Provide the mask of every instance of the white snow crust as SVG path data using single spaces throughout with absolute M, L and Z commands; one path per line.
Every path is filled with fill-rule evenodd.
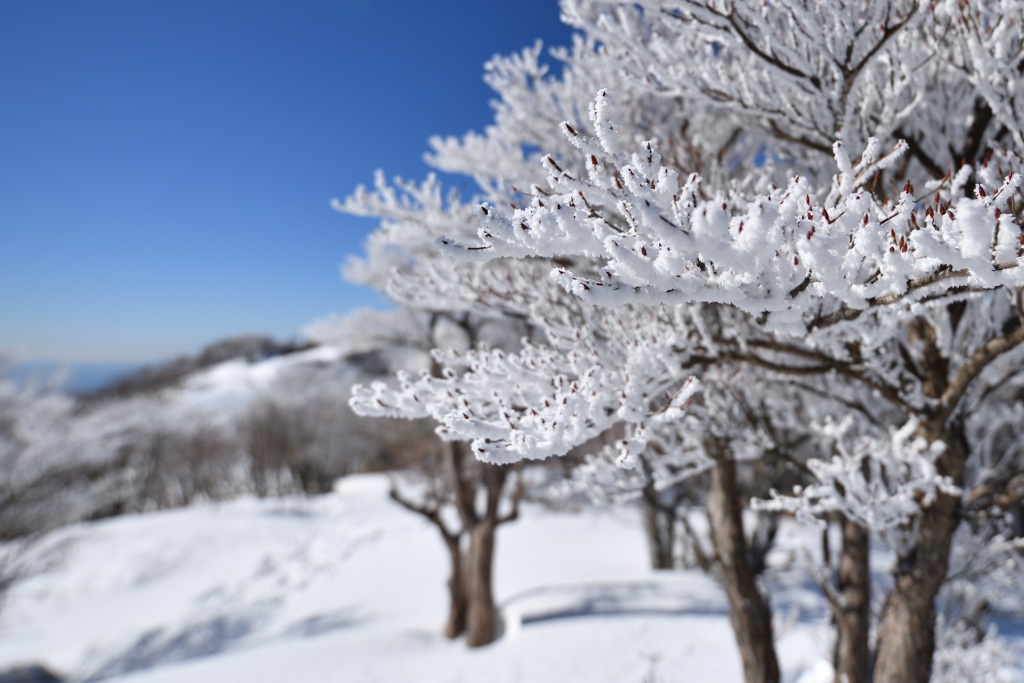
M 638 510 L 624 507 L 558 512 L 529 503 L 520 521 L 502 528 L 497 541 L 496 589 L 505 629 L 496 644 L 473 650 L 440 634 L 446 607 L 446 556 L 433 527 L 388 500 L 386 475 L 360 475 L 340 480 L 334 493 L 315 498 L 245 499 L 78 525 L 50 534 L 35 552 L 50 559 L 49 568 L 16 584 L 0 618 L 0 670 L 18 663 L 41 662 L 73 680 L 108 680 L 140 683 L 212 681 L 393 682 L 445 683 L 479 681 L 491 683 L 602 682 L 718 683 L 742 680 L 722 591 L 699 571 L 650 571 Z M 818 536 L 789 526 L 777 551 L 769 576 L 777 602 L 789 611 L 778 614 L 780 656 L 788 683 L 830 681 L 828 615 L 820 597 L 799 561 L 801 544 L 812 548 Z M 1024 637 L 1019 628 L 1008 639 L 1021 645 Z

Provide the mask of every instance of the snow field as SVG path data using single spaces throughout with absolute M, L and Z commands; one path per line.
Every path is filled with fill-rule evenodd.
M 341 479 L 334 494 L 308 499 L 247 499 L 76 526 L 50 535 L 41 550 L 61 554 L 57 566 L 17 584 L 0 619 L 0 667 L 40 661 L 74 680 L 105 679 L 138 683 L 237 681 L 487 683 L 600 682 L 718 683 L 741 680 L 723 595 L 711 579 L 698 572 L 654 572 L 646 568 L 646 549 L 637 511 L 629 508 L 559 512 L 528 504 L 521 520 L 499 531 L 495 590 L 505 618 L 505 634 L 493 645 L 472 651 L 440 635 L 446 608 L 447 557 L 433 527 L 396 506 L 386 497 L 387 479 L 381 474 Z M 827 619 L 820 599 L 797 569 L 775 572 L 776 597 L 793 610 L 780 616 L 779 648 L 787 682 L 802 683 L 829 680 Z

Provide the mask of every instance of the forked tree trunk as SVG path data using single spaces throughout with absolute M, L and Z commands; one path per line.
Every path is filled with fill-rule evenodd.
M 509 495 L 510 510 L 501 514 L 502 497 L 513 467 L 478 463 L 467 442 L 445 442 L 443 454 L 444 485 L 450 497 L 435 497 L 423 504 L 407 499 L 393 486 L 390 496 L 406 508 L 424 516 L 439 529 L 449 551 L 451 571 L 448 583 L 450 600 L 445 632 L 446 637 L 455 638 L 465 633 L 467 646 L 476 647 L 488 644 L 497 637 L 497 616 L 492 587 L 492 581 L 496 531 L 497 527 L 518 518 L 520 501 L 524 492 L 523 478 L 517 475 L 515 488 Z M 454 508 L 458 521 L 458 527 L 446 522 L 443 508 L 449 505 Z M 465 321 L 449 320 L 461 326 L 471 341 L 475 339 L 474 329 Z M 431 370 L 433 377 L 442 377 L 440 365 L 434 361 Z M 434 331 L 436 323 L 445 315 L 433 314 L 429 328 Z M 481 487 L 483 491 L 483 511 L 478 506 Z M 468 545 L 462 542 L 468 535 Z
M 478 469 L 469 469 L 477 464 L 463 444 L 452 444 L 447 450 L 446 486 L 452 494 L 451 501 L 432 500 L 422 504 L 405 496 L 393 485 L 390 496 L 402 506 L 427 518 L 439 530 L 449 554 L 450 572 L 448 581 L 449 605 L 444 632 L 449 639 L 465 634 L 467 646 L 474 647 L 489 644 L 497 635 L 497 615 L 492 588 L 496 528 L 518 518 L 519 502 L 523 493 L 522 479 L 517 476 L 515 489 L 510 494 L 511 509 L 500 515 L 502 496 L 511 468 L 480 464 Z M 460 523 L 456 526 L 445 521 L 442 507 L 449 503 L 455 506 Z M 477 508 L 477 493 L 482 483 L 484 491 L 483 511 Z
M 908 556 L 897 558 L 894 586 L 885 607 L 879 628 L 874 683 L 927 683 L 930 677 L 935 644 L 934 632 L 936 619 L 935 598 L 946 577 L 952 538 L 958 523 L 957 512 L 958 498 L 940 493 L 936 501 L 920 514 L 916 546 Z M 937 472 L 950 477 L 955 485 L 962 485 L 967 449 L 962 434 L 947 432 L 939 435 L 947 448 L 936 461 Z M 921 435 L 935 441 L 937 431 Z
M 869 641 L 870 609 L 869 533 L 863 527 L 847 519 L 841 521 L 842 535 L 842 550 L 840 555 L 837 587 L 841 604 L 834 610 L 837 633 L 837 641 L 834 655 L 835 683 L 867 683 L 870 679 L 870 645 Z
M 746 683 L 777 683 L 780 679 L 779 668 L 774 645 L 770 607 L 766 599 L 757 587 L 755 575 L 751 567 L 742 521 L 742 507 L 737 483 L 735 462 L 726 458 L 719 461 L 712 471 L 708 503 L 709 519 L 717 553 L 720 581 L 726 593 L 730 609 L 730 620 L 739 649 Z
M 493 520 L 485 519 L 471 530 L 468 550 L 464 558 L 466 582 L 466 644 L 470 647 L 476 647 L 488 644 L 494 641 L 497 635 L 497 617 L 492 588 L 493 563 L 496 525 Z

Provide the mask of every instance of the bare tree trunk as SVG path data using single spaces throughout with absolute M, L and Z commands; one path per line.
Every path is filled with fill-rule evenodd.
M 870 645 L 869 641 L 870 603 L 869 533 L 861 526 L 845 518 L 841 522 L 843 544 L 839 560 L 838 583 L 839 604 L 834 610 L 837 632 L 837 641 L 834 655 L 835 683 L 867 683 L 870 679 Z
M 937 509 L 922 515 L 922 531 L 913 557 L 905 559 L 895 573 L 895 586 L 886 604 L 878 634 L 878 647 L 875 674 L 876 683 L 927 683 L 930 677 L 934 645 L 934 632 L 936 617 L 934 599 L 946 574 L 950 541 L 955 524 L 948 516 Z M 947 508 L 953 507 L 948 500 L 937 504 Z
M 936 619 L 935 598 L 947 574 L 949 554 L 953 535 L 958 523 L 957 510 L 959 498 L 940 493 L 935 502 L 923 510 L 919 520 L 916 546 L 908 554 L 897 558 L 894 586 L 885 607 L 879 628 L 874 680 L 878 683 L 927 683 L 930 677 L 935 644 L 934 633 Z M 962 434 L 948 430 L 939 437 L 946 444 L 946 449 L 936 462 L 938 472 L 950 477 L 955 485 L 962 485 L 967 447 Z M 934 441 L 937 431 L 921 434 Z
M 497 618 L 492 588 L 493 563 L 496 525 L 493 520 L 485 519 L 471 530 L 468 552 L 465 557 L 465 570 L 467 594 L 466 615 L 466 644 L 470 647 L 476 647 L 488 644 L 494 641 L 497 635 Z
M 755 577 L 761 575 L 767 567 L 767 559 L 774 545 L 779 523 L 779 514 L 775 512 L 759 512 L 755 526 L 748 543 L 751 569 Z
M 468 647 L 478 647 L 495 641 L 498 620 L 492 588 L 496 531 L 499 526 L 518 519 L 520 502 L 525 490 L 522 475 L 515 476 L 515 485 L 506 498 L 510 508 L 501 514 L 502 497 L 510 474 L 518 469 L 477 463 L 464 443 L 453 443 L 445 449 L 445 486 L 450 497 L 441 498 L 433 497 L 423 503 L 405 497 L 393 483 L 390 497 L 407 509 L 425 517 L 438 528 L 449 552 L 451 572 L 448 582 L 450 601 L 444 634 L 454 639 L 465 632 Z M 447 505 L 455 506 L 460 524 L 454 528 L 444 520 L 443 509 Z M 485 496 L 483 510 L 479 510 L 477 495 L 481 483 Z M 462 542 L 467 534 L 470 539 L 466 548 Z
M 447 638 L 453 639 L 465 632 L 467 620 L 467 595 L 462 556 L 459 545 L 460 537 L 445 536 L 445 541 L 449 552 L 451 572 L 448 582 L 449 594 L 449 611 L 444 633 Z
M 660 505 L 653 484 L 648 484 L 643 491 L 642 499 L 646 534 L 648 541 L 652 569 L 670 569 L 674 567 L 674 558 L 673 553 L 675 542 L 675 517 L 674 510 L 669 510 Z
M 770 606 L 758 588 L 755 575 L 751 567 L 742 521 L 742 507 L 737 483 L 735 462 L 723 457 L 712 471 L 708 503 L 709 518 L 717 554 L 720 579 L 730 605 L 730 619 L 740 652 L 746 683 L 777 683 L 780 679 L 778 663 L 774 646 Z

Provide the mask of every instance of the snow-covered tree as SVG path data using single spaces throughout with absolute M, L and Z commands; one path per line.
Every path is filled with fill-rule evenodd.
M 391 477 L 390 497 L 402 507 L 423 517 L 437 529 L 449 554 L 450 568 L 448 583 L 449 605 L 444 632 L 449 639 L 464 636 L 469 647 L 484 646 L 496 639 L 500 626 L 493 588 L 493 562 L 498 527 L 517 519 L 524 488 L 520 468 L 479 463 L 472 455 L 466 442 L 443 442 L 422 438 L 400 442 Z M 385 312 L 359 311 L 350 315 L 317 322 L 306 333 L 347 353 L 375 353 L 387 365 L 400 368 L 403 376 L 418 367 L 428 374 L 439 374 L 440 366 L 428 356 L 433 345 L 452 350 L 464 349 L 487 340 L 500 344 L 521 334 L 519 321 L 477 315 L 467 299 L 466 310 L 451 310 L 446 302 L 431 298 L 421 291 L 414 303 L 406 301 L 401 309 Z M 349 263 L 350 276 L 384 288 L 397 249 L 387 249 L 360 262 Z M 381 417 L 426 417 L 376 409 L 359 411 Z M 383 211 L 395 211 L 395 205 L 376 205 Z M 399 223 L 399 227 L 407 230 L 412 226 Z
M 563 75 L 546 74 L 535 49 L 489 63 L 488 77 L 500 96 L 493 125 L 480 134 L 434 143 L 436 165 L 475 176 L 482 191 L 477 204 L 441 200 L 436 180 L 357 194 L 348 208 L 399 219 L 384 223 L 369 249 L 393 257 L 391 292 L 446 301 L 459 310 L 524 318 L 532 333 L 518 352 L 481 347 L 435 354 L 442 371 L 356 391 L 354 405 L 365 413 L 434 417 L 448 438 L 469 440 L 478 459 L 499 464 L 559 455 L 616 425 L 625 429 L 617 460 L 629 468 L 700 406 L 723 373 L 749 372 L 761 402 L 794 401 L 786 432 L 821 449 L 807 468 L 814 481 L 769 501 L 803 515 L 844 519 L 838 591 L 827 591 L 836 614 L 859 610 L 856 646 L 837 658 L 837 678 L 885 681 L 928 681 L 935 649 L 936 599 L 946 578 L 953 538 L 964 517 L 965 491 L 995 496 L 1019 471 L 993 475 L 995 431 L 969 426 L 973 416 L 1001 415 L 1002 387 L 1018 381 L 1024 346 L 1024 314 L 1020 176 L 1024 137 L 1016 86 L 1024 55 L 1024 8 L 1011 0 L 976 3 L 918 0 L 744 3 L 721 0 L 564 0 L 562 16 L 582 32 L 571 50 L 558 52 Z M 890 543 L 897 557 L 873 656 L 866 652 L 866 547 L 869 533 Z M 444 264 L 426 248 L 427 235 L 439 235 L 437 247 L 456 261 Z M 748 679 L 777 680 L 778 672 L 748 673 Z M 737 457 L 719 455 L 726 471 Z

